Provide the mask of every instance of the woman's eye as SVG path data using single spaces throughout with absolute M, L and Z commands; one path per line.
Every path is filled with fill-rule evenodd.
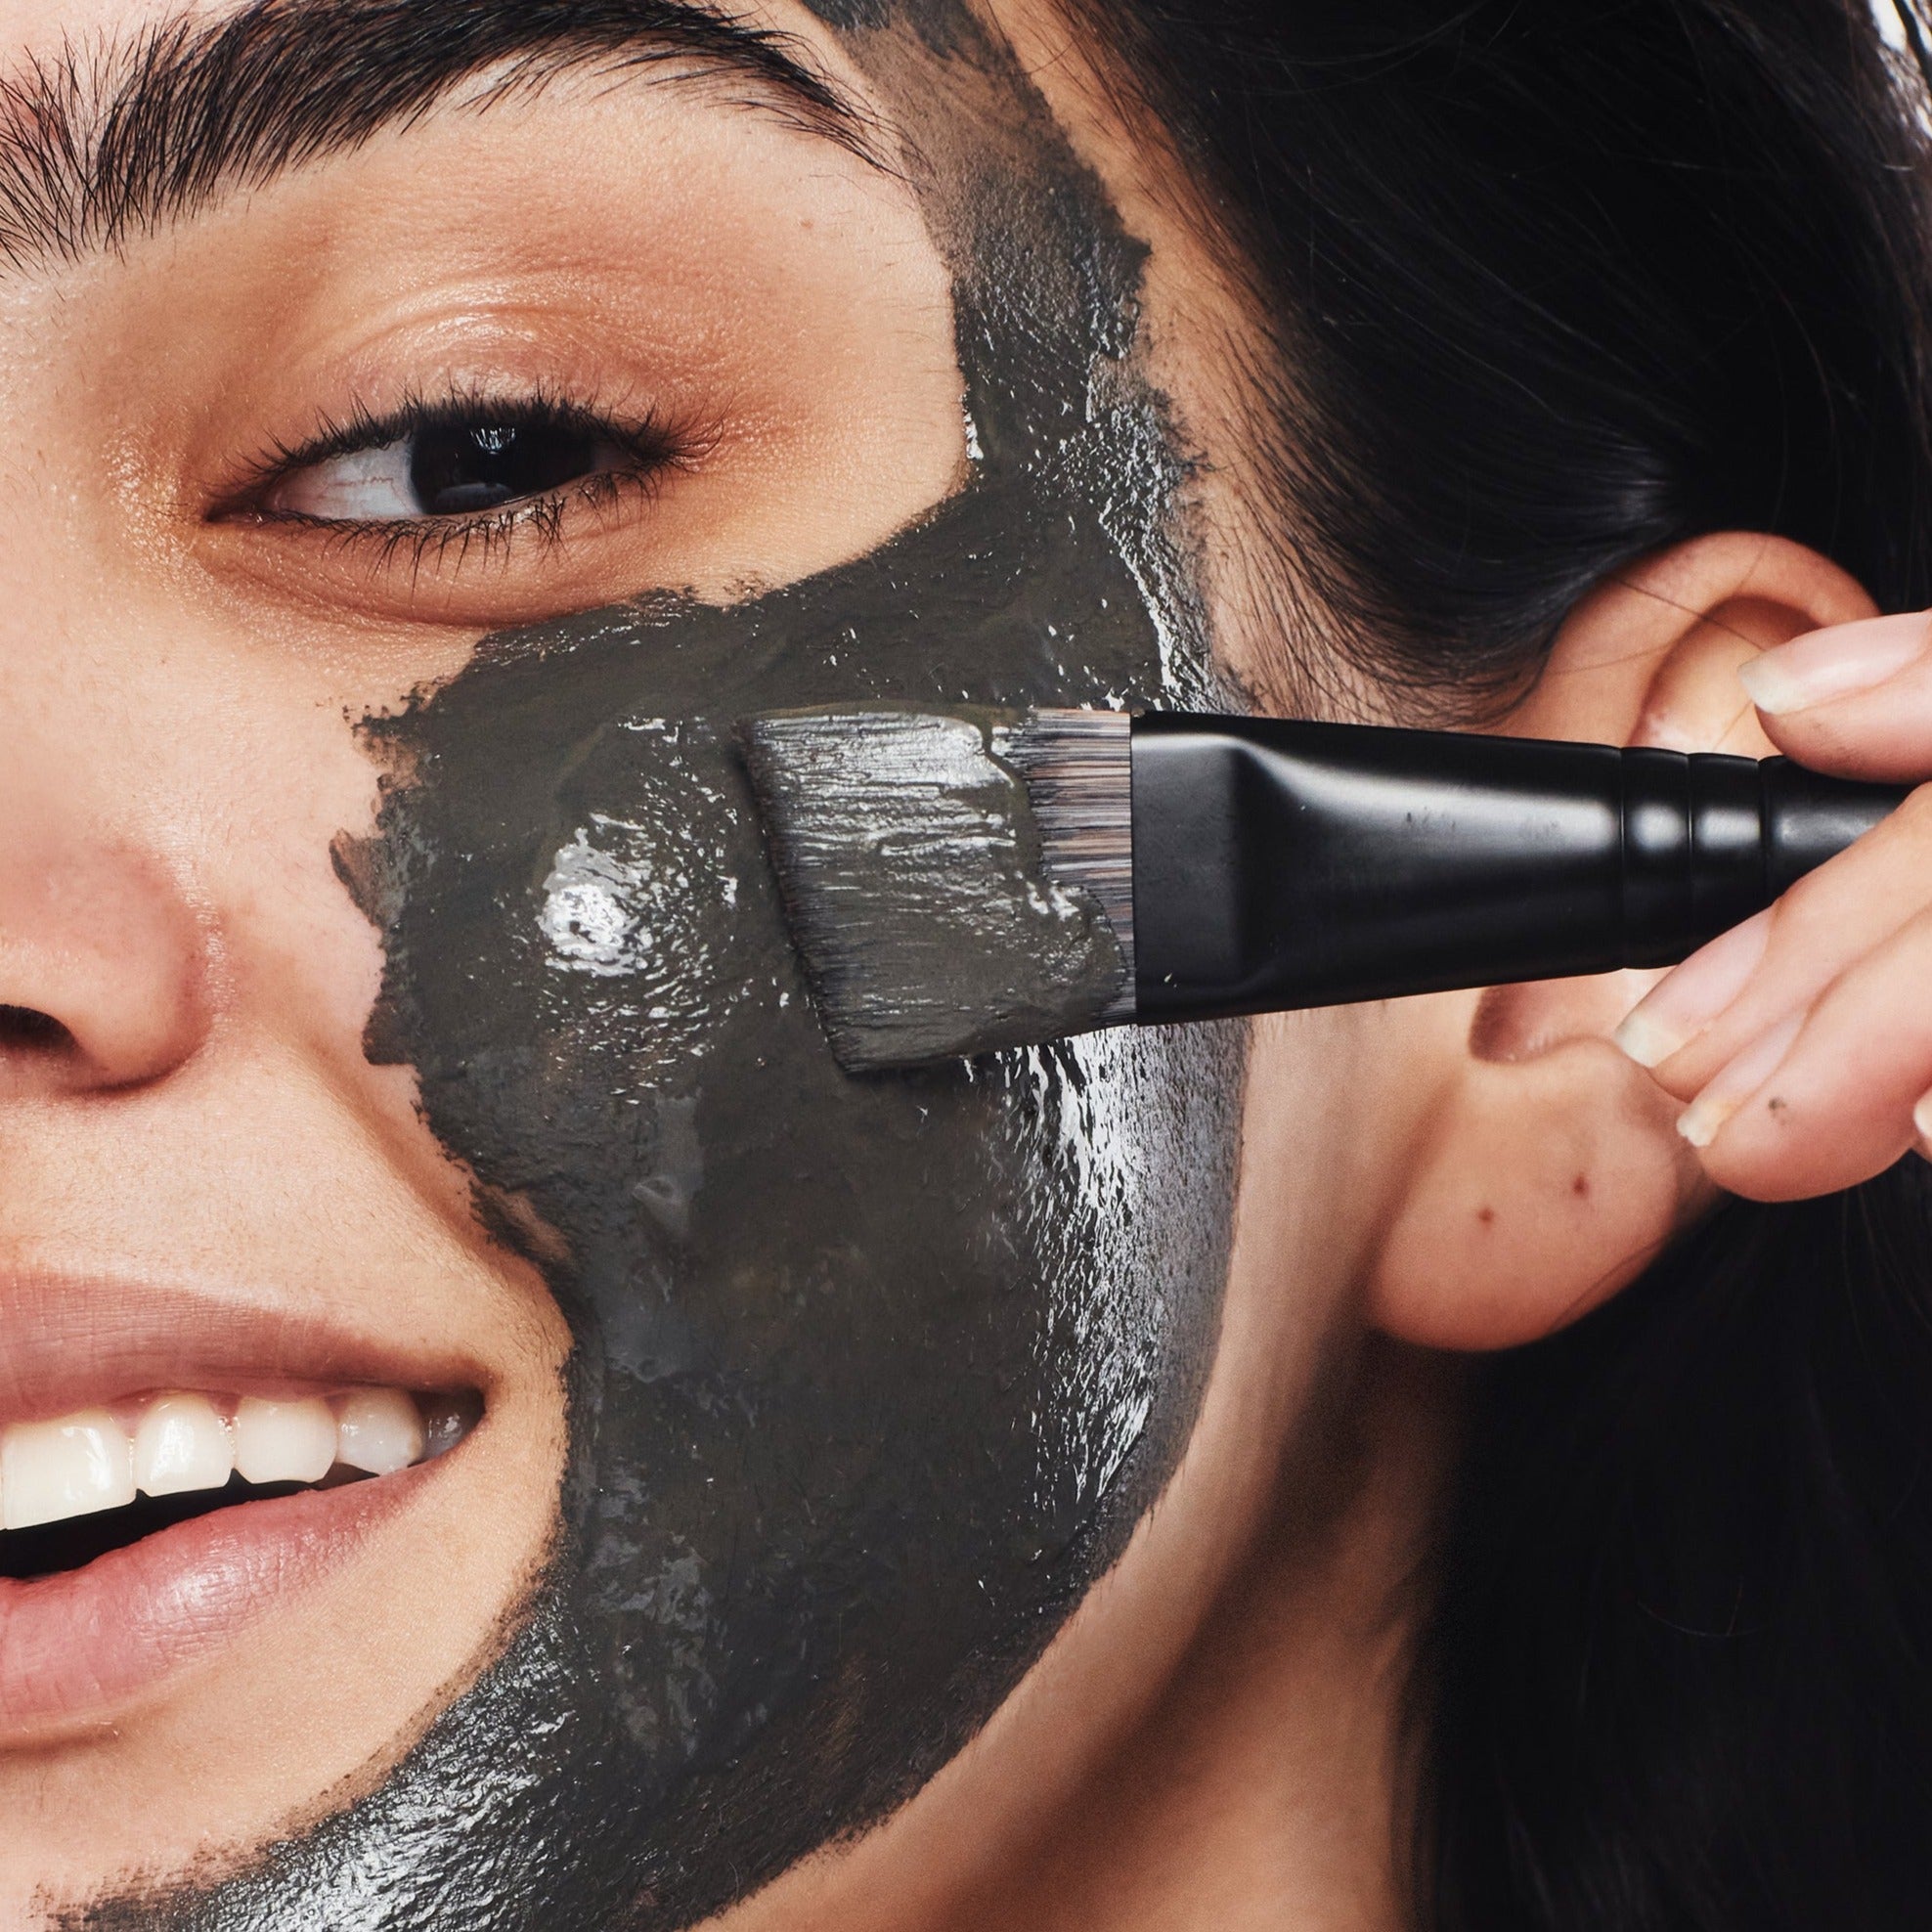
M 375 446 L 348 450 L 286 470 L 260 502 L 266 511 L 322 520 L 358 523 L 482 515 L 598 477 L 637 472 L 641 466 L 639 453 L 583 423 L 479 417 L 421 424 Z

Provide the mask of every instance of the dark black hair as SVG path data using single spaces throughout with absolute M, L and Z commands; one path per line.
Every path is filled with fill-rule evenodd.
M 1647 550 L 1712 529 L 1775 531 L 1833 556 L 1889 610 L 1932 604 L 1932 223 L 1910 20 L 1888 48 L 1864 0 L 1086 0 L 1087 25 L 1116 48 L 1195 168 L 1264 309 L 1279 318 L 1270 479 L 1299 579 L 1360 668 L 1424 711 L 1464 716 L 1523 687 L 1565 612 L 1595 584 Z M 1439 1932 L 1678 1932 L 1678 1928 L 1889 1928 L 1932 1924 L 1932 1221 L 1926 1172 L 1914 1159 L 1856 1191 L 1783 1208 L 1732 1203 L 1598 1315 L 1481 1373 L 1458 1503 L 1430 1568 L 1430 1613 L 1416 1664 L 1417 1916 Z

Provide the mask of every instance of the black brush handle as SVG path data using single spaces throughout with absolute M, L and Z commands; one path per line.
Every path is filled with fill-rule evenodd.
M 1909 789 L 1835 780 L 1773 760 L 1322 723 L 1151 713 L 1132 724 L 1133 910 L 1137 1019 L 1155 1021 L 1227 1016 L 1673 963 L 1762 906 L 1890 813 Z

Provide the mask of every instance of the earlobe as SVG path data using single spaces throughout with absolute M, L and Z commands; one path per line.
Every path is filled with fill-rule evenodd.
M 1673 1131 L 1675 1107 L 1603 1037 L 1619 1016 L 1615 994 L 1578 1017 L 1590 1030 L 1514 1061 L 1480 1060 L 1471 1055 L 1445 1090 L 1417 1149 L 1411 1183 L 1377 1253 L 1370 1281 L 1369 1318 L 1386 1333 L 1421 1345 L 1449 1349 L 1495 1349 L 1535 1340 L 1583 1315 L 1636 1277 L 1667 1241 L 1715 1199 L 1690 1152 Z
M 1409 1175 L 1372 1263 L 1368 1313 L 1383 1331 L 1422 1345 L 1462 1349 L 1512 1346 L 1550 1334 L 1617 1292 L 1716 1197 L 1674 1126 L 1676 1106 L 1610 1044 L 1609 1033 L 1656 975 L 1627 973 L 1432 997 L 1427 1032 L 1445 1067 L 1413 1139 Z M 1597 589 L 1566 620 L 1535 687 L 1497 728 L 1519 734 L 1764 756 L 1772 752 L 1736 681 L 1736 668 L 1757 652 L 1813 629 L 1874 614 L 1871 601 L 1852 578 L 1820 554 L 1779 538 L 1731 533 L 1697 539 L 1648 559 Z

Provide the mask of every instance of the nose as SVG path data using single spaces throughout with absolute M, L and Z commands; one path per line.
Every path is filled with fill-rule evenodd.
M 0 1098 L 95 1093 L 154 1082 L 194 1055 L 206 1032 L 206 944 L 198 919 L 157 855 L 76 818 L 47 784 L 24 785 L 19 767 L 0 787 Z

